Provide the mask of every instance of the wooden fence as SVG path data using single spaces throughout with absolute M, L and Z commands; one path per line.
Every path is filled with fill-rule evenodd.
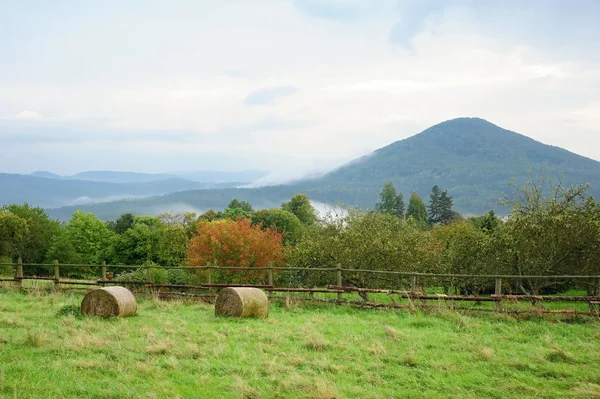
M 502 304 L 509 303 L 526 302 L 534 305 L 533 311 L 540 313 L 572 313 L 586 315 L 600 316 L 600 275 L 563 275 L 557 276 L 441 274 L 410 272 L 347 269 L 338 264 L 336 268 L 267 267 L 259 268 L 224 266 L 184 266 L 172 267 L 128 265 L 117 265 L 61 264 L 57 261 L 52 264 L 25 264 L 20 260 L 14 264 L 0 263 L 0 267 L 12 266 L 14 270 L 12 277 L 0 277 L 0 284 L 5 283 L 21 289 L 29 288 L 23 283 L 28 280 L 45 280 L 53 283 L 48 286 L 55 289 L 87 289 L 91 286 L 124 285 L 139 291 L 139 288 L 151 290 L 160 297 L 182 297 L 189 296 L 209 298 L 216 296 L 216 289 L 232 286 L 244 286 L 260 288 L 268 292 L 271 297 L 276 293 L 306 293 L 306 300 L 342 303 L 349 303 L 363 307 L 411 308 L 428 306 L 428 301 L 443 301 L 455 309 L 455 302 L 469 302 L 479 305 L 491 302 L 491 307 L 474 306 L 468 309 L 490 311 L 508 311 Z M 505 282 L 523 281 L 531 279 L 555 281 L 588 282 L 593 281 L 596 286 L 594 295 L 522 295 L 516 294 L 505 288 Z M 494 293 L 489 295 L 449 295 L 427 292 L 421 284 L 429 279 L 480 280 L 493 281 Z M 287 272 L 318 273 L 332 273 L 335 283 L 320 287 L 292 286 L 275 286 L 274 281 L 274 273 Z M 352 284 L 347 284 L 344 278 L 346 274 L 384 275 L 408 281 L 406 289 L 360 287 Z M 153 281 L 152 269 L 181 270 L 205 274 L 205 281 L 198 284 L 166 284 Z M 229 271 L 259 273 L 264 273 L 264 283 L 242 284 L 231 282 L 213 282 L 214 271 Z M 97 269 L 101 277 L 96 280 L 78 280 L 61 277 L 61 267 L 72 269 L 77 268 Z M 108 270 L 138 270 L 144 268 L 147 272 L 145 281 L 133 280 L 111 279 Z M 545 309 L 542 302 L 566 303 L 587 303 L 589 310 L 573 309 Z M 50 271 L 48 276 L 38 276 L 24 273 L 30 267 L 42 268 Z M 380 297 L 383 293 L 392 300 L 386 302 L 369 300 L 369 294 Z M 353 297 L 360 294 L 361 300 L 343 298 L 349 294 Z M 320 298 L 314 294 L 327 294 Z M 395 296 L 400 302 L 394 301 Z M 512 310 L 515 314 L 520 311 Z

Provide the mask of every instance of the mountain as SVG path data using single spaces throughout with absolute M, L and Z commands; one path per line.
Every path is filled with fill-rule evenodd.
M 32 173 L 31 172 L 30 176 L 47 178 L 58 179 L 62 179 L 63 177 L 59 175 L 46 171 L 37 171 Z
M 201 170 L 199 171 L 187 171 L 171 172 L 170 174 L 177 177 L 198 182 L 213 182 L 217 183 L 236 182 L 245 182 L 249 183 L 267 175 L 268 173 L 264 171 L 255 170 L 235 171 L 223 171 Z
M 101 182 L 124 183 L 137 183 L 163 181 L 176 178 L 176 176 L 165 174 L 135 173 L 137 172 L 106 171 L 87 171 L 66 177 L 71 179 Z
M 83 207 L 83 204 L 116 200 L 126 198 L 160 195 L 185 190 L 234 187 L 241 183 L 200 183 L 176 178 L 151 182 L 131 183 L 122 183 L 100 182 L 70 179 L 61 179 L 11 174 L 0 174 L 0 205 L 27 202 L 32 205 L 47 207 L 57 207 L 74 204 Z
M 526 136 L 502 128 L 480 118 L 458 118 L 438 124 L 412 137 L 393 143 L 357 160 L 351 162 L 328 174 L 322 179 L 322 183 L 338 186 L 352 185 L 374 187 L 379 187 L 391 180 L 398 189 L 406 194 L 416 191 L 426 199 L 432 186 L 437 184 L 454 196 L 457 209 L 466 213 L 480 213 L 497 206 L 497 200 L 510 188 L 506 186 L 511 179 L 524 180 L 530 170 L 536 175 L 544 174 L 558 180 L 564 173 L 564 184 L 569 185 L 579 183 L 591 183 L 591 192 L 600 198 L 600 162 L 570 152 L 561 148 L 540 143 Z
M 527 179 L 530 171 L 539 176 L 544 175 L 557 179 L 564 175 L 564 185 L 591 183 L 590 194 L 600 199 L 600 163 L 557 147 L 543 144 L 523 135 L 501 128 L 487 121 L 477 118 L 459 118 L 440 123 L 414 136 L 398 141 L 342 166 L 320 178 L 302 181 L 293 184 L 252 189 L 222 189 L 185 191 L 157 197 L 92 205 L 81 207 L 107 219 L 114 219 L 124 212 L 153 214 L 158 208 L 162 213 L 172 208 L 201 210 L 223 208 L 233 197 L 249 201 L 257 208 L 276 206 L 298 192 L 304 192 L 314 200 L 331 204 L 341 202 L 366 208 L 373 208 L 383 185 L 391 180 L 398 190 L 404 193 L 406 199 L 415 190 L 427 203 L 432 186 L 436 184 L 453 196 L 456 210 L 465 214 L 481 214 L 493 209 L 502 213 L 507 211 L 497 205 L 504 193 L 512 194 L 514 190 L 507 185 L 513 178 L 520 182 Z M 55 217 L 66 218 L 78 207 L 70 207 L 49 211 Z
M 174 179 L 182 179 L 195 182 L 206 183 L 232 183 L 239 184 L 250 183 L 268 174 L 264 171 L 249 170 L 245 171 L 201 171 L 184 171 L 168 173 L 144 173 L 121 171 L 86 171 L 68 176 L 62 176 L 46 171 L 37 171 L 30 174 L 29 176 L 59 179 L 70 179 L 100 182 L 125 183 L 132 183 L 153 182 Z

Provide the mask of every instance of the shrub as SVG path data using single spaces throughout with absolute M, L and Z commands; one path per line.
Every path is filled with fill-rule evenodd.
M 352 211 L 344 218 L 330 218 L 321 225 L 313 226 L 307 233 L 304 238 L 289 254 L 289 264 L 298 267 L 311 267 L 334 268 L 340 263 L 344 269 L 367 270 L 396 271 L 406 272 L 415 271 L 423 272 L 435 271 L 437 267 L 439 248 L 427 232 L 421 230 L 415 223 L 386 214 Z M 352 280 L 354 285 L 376 288 L 380 287 L 390 288 L 408 284 L 408 279 L 401 281 L 397 276 L 379 275 L 372 273 L 344 272 L 345 279 Z M 335 273 L 330 272 L 312 273 L 305 273 L 301 278 L 309 285 L 324 285 L 336 283 Z
M 193 273 L 189 270 L 177 269 L 171 269 L 167 270 L 168 284 L 181 285 L 200 285 L 206 282 L 206 278 L 202 275 Z
M 232 266 L 248 268 L 263 268 L 269 265 L 282 265 L 285 259 L 284 249 L 282 245 L 282 234 L 267 228 L 263 229 L 258 225 L 252 225 L 250 219 L 244 218 L 238 218 L 237 220 L 225 219 L 208 222 L 201 220 L 198 225 L 197 234 L 188 245 L 187 252 L 188 264 L 200 266 L 211 264 L 222 266 Z M 213 275 L 216 280 L 264 281 L 267 273 L 251 273 L 246 271 L 240 272 L 234 270 L 222 271 L 218 270 Z
M 9 257 L 1 256 L 0 257 L 0 276 L 8 276 L 12 277 L 14 274 L 14 266 L 8 264 L 8 263 L 12 263 L 11 259 Z
M 156 268 L 147 269 L 143 268 L 137 269 L 133 271 L 125 272 L 121 273 L 119 277 L 115 278 L 115 281 L 131 281 L 144 282 L 148 281 L 148 273 L 150 274 L 150 278 L 153 283 L 158 284 L 168 284 L 168 271 L 164 269 L 157 266 Z
M 442 249 L 438 272 L 450 274 L 494 274 L 495 270 L 494 259 L 491 244 L 492 237 L 483 230 L 476 227 L 472 222 L 462 221 L 443 226 L 436 226 L 430 234 Z M 483 292 L 493 292 L 495 282 L 491 280 L 456 278 L 441 278 L 436 281 L 445 288 L 445 292 L 449 293 L 451 287 L 458 294 L 477 295 Z

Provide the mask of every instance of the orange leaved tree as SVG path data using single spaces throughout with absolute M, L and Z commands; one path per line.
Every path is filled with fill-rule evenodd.
M 252 225 L 251 219 L 239 217 L 237 220 L 223 219 L 209 222 L 200 220 L 197 229 L 197 234 L 190 241 L 187 248 L 187 259 L 189 265 L 200 266 L 209 265 L 242 267 L 247 268 L 263 268 L 269 265 L 282 265 L 285 260 L 285 254 L 282 242 L 282 234 L 270 229 L 262 229 L 260 225 Z M 247 282 L 260 282 L 266 280 L 266 272 L 259 273 L 248 271 L 228 270 L 224 272 L 218 271 L 213 271 L 212 276 L 214 281 L 223 280 L 233 282 L 237 280 Z

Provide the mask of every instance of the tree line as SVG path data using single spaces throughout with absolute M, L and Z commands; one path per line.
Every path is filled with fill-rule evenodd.
M 574 275 L 600 275 L 600 205 L 587 194 L 588 186 L 564 187 L 549 180 L 531 178 L 523 187 L 515 187 L 515 194 L 505 200 L 511 211 L 502 220 L 493 213 L 474 217 L 464 217 L 452 210 L 452 196 L 437 186 L 432 189 L 428 205 L 416 194 L 412 195 L 406 208 L 402 197 L 389 182 L 382 189 L 379 202 L 372 212 L 354 208 L 319 215 L 305 194 L 297 194 L 278 208 L 255 210 L 249 202 L 233 199 L 223 211 L 212 210 L 200 215 L 190 213 L 143 216 L 124 214 L 115 221 L 104 222 L 91 213 L 75 212 L 66 224 L 50 219 L 43 209 L 25 204 L 4 206 L 0 211 L 0 263 L 14 262 L 19 258 L 28 263 L 91 264 L 158 265 L 156 278 L 165 282 L 184 284 L 201 277 L 190 272 L 167 270 L 176 265 L 218 265 L 261 268 L 268 265 L 281 267 L 283 272 L 277 274 L 278 284 L 305 286 L 322 286 L 335 283 L 334 277 L 328 272 L 285 272 L 285 265 L 310 268 L 334 268 L 339 264 L 358 271 L 347 275 L 357 285 L 376 288 L 392 288 L 406 281 L 357 272 L 363 270 L 381 270 L 446 274 Z M 507 288 L 516 293 L 534 294 L 547 291 L 578 288 L 596 292 L 597 282 L 554 281 L 522 278 L 512 282 Z M 450 293 L 479 293 L 493 289 L 493 281 L 446 278 L 427 281 Z M 264 273 L 231 273 L 214 274 L 213 280 L 262 281 Z M 93 277 L 97 269 L 63 268 L 70 277 Z M 40 274 L 49 272 L 41 266 L 31 272 Z M 12 273 L 12 267 L 5 267 L 0 273 Z M 136 272 L 126 270 L 132 279 Z
M 273 249 L 283 253 L 283 249 L 295 245 L 309 226 L 317 223 L 318 217 L 307 196 L 299 193 L 279 208 L 254 210 L 249 202 L 233 199 L 223 211 L 211 210 L 201 215 L 193 213 L 164 213 L 154 216 L 135 216 L 130 213 L 123 214 L 117 220 L 105 222 L 91 213 L 75 211 L 67 223 L 61 223 L 48 217 L 44 209 L 26 204 L 4 206 L 0 211 L 0 263 L 16 262 L 19 258 L 25 263 L 52 263 L 57 259 L 63 264 L 99 264 L 103 262 L 121 265 L 135 265 L 150 264 L 168 267 L 182 265 L 199 258 L 197 253 L 190 253 L 193 239 L 203 235 L 216 234 L 215 240 L 222 240 L 224 235 L 242 234 L 237 241 L 229 244 L 229 250 L 241 256 L 241 249 L 245 247 L 251 252 L 257 250 L 263 242 L 252 239 L 254 233 L 275 234 L 277 245 L 281 246 L 281 250 Z M 73 277 L 84 277 L 90 270 L 75 268 L 71 270 L 64 268 Z M 230 224 L 217 235 L 213 227 Z M 223 260 L 214 254 L 217 258 L 202 260 L 216 264 Z M 44 273 L 43 267 L 31 269 L 36 273 Z M 261 262 L 257 267 L 264 266 Z M 216 251 L 216 245 L 211 250 Z
M 426 207 L 420 196 L 414 191 L 409 200 L 408 208 L 405 210 L 404 198 L 402 193 L 397 193 L 393 183 L 389 182 L 384 185 L 380 195 L 380 202 L 377 203 L 375 208 L 377 212 L 388 214 L 401 218 L 412 219 L 418 223 L 424 225 L 442 225 L 449 224 L 451 221 L 463 219 L 460 214 L 452 210 L 453 204 L 453 198 L 449 196 L 447 190 L 442 191 L 437 184 L 432 188 L 428 207 Z

